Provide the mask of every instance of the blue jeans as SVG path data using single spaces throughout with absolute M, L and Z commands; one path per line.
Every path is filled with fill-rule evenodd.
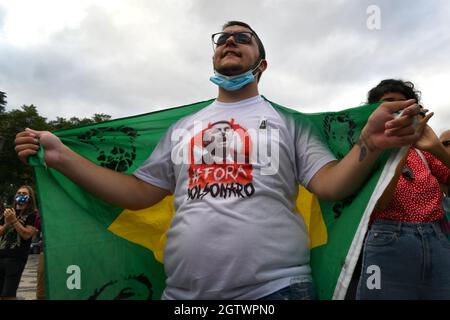
M 315 292 L 314 285 L 311 279 L 309 278 L 307 279 L 303 279 L 298 282 L 294 282 L 289 286 L 281 289 L 273 293 L 259 299 L 260 300 L 315 300 Z
M 358 286 L 356 299 L 450 299 L 450 241 L 443 235 L 438 222 L 430 223 L 411 223 L 382 220 L 376 220 L 367 234 L 364 246 L 362 267 L 360 280 Z

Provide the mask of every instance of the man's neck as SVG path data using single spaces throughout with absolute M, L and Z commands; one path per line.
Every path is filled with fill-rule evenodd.
M 257 83 L 251 83 L 238 90 L 234 91 L 228 91 L 224 89 L 219 87 L 219 91 L 217 99 L 217 101 L 227 103 L 231 103 L 236 102 L 257 96 L 259 95 Z

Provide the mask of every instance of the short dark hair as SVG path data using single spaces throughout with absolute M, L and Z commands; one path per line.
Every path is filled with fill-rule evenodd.
M 257 43 L 260 55 L 259 56 L 260 60 L 265 59 L 266 57 L 266 53 L 262 42 L 257 33 L 246 23 L 239 21 L 228 21 L 223 25 L 222 30 L 223 30 L 228 27 L 238 25 L 236 26 L 241 26 L 250 29 L 255 36 L 256 42 Z
M 379 102 L 384 95 L 388 93 L 400 93 L 404 95 L 406 99 L 415 99 L 418 103 L 421 96 L 421 92 L 415 89 L 414 85 L 411 81 L 407 81 L 392 79 L 385 79 L 380 82 L 377 86 L 371 89 L 368 93 L 368 103 L 372 103 Z

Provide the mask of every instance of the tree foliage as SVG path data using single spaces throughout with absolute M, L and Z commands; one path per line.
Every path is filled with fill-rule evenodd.
M 0 91 L 0 201 L 10 203 L 18 187 L 25 184 L 34 186 L 34 179 L 33 172 L 31 167 L 22 163 L 18 158 L 14 149 L 14 142 L 16 134 L 28 127 L 37 130 L 47 130 L 51 131 L 59 129 L 67 129 L 76 126 L 111 120 L 111 116 L 104 114 L 96 114 L 91 118 L 84 118 L 72 117 L 68 119 L 61 117 L 57 117 L 56 120 L 47 121 L 45 117 L 40 116 L 36 106 L 32 105 L 24 105 L 18 109 L 14 109 L 10 111 L 5 111 L 6 101 L 6 95 Z
M 66 129 L 71 128 L 75 126 L 79 126 L 106 121 L 111 119 L 110 115 L 105 114 L 101 113 L 103 114 L 96 114 L 91 118 L 83 118 L 81 119 L 77 117 L 72 117 L 69 119 L 58 117 L 54 120 L 48 122 L 52 130 Z

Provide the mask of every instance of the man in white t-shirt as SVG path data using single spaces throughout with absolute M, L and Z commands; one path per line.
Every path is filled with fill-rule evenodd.
M 277 111 L 258 94 L 258 82 L 267 67 L 264 47 L 256 32 L 245 23 L 233 21 L 224 25 L 223 31 L 212 35 L 215 48 L 213 59 L 215 74 L 210 80 L 219 86 L 217 99 L 209 106 L 175 123 L 161 140 L 149 158 L 133 175 L 125 175 L 96 165 L 67 148 L 56 136 L 48 132 L 27 129 L 16 136 L 16 151 L 23 162 L 37 151 L 39 142 L 45 147 L 45 162 L 100 198 L 122 208 L 141 209 L 154 205 L 170 194 L 174 194 L 175 214 L 168 232 L 164 256 L 167 284 L 163 299 L 314 299 L 314 294 L 309 263 L 308 239 L 304 222 L 295 212 L 295 201 L 300 183 L 321 198 L 332 200 L 342 199 L 354 193 L 365 180 L 376 160 L 384 149 L 414 143 L 418 137 L 413 125 L 413 118 L 420 111 L 414 100 L 384 103 L 374 111 L 363 130 L 358 142 L 341 161 L 337 161 L 324 144 L 318 139 L 309 123 L 299 123 Z M 396 118 L 394 113 L 403 109 L 403 116 Z

